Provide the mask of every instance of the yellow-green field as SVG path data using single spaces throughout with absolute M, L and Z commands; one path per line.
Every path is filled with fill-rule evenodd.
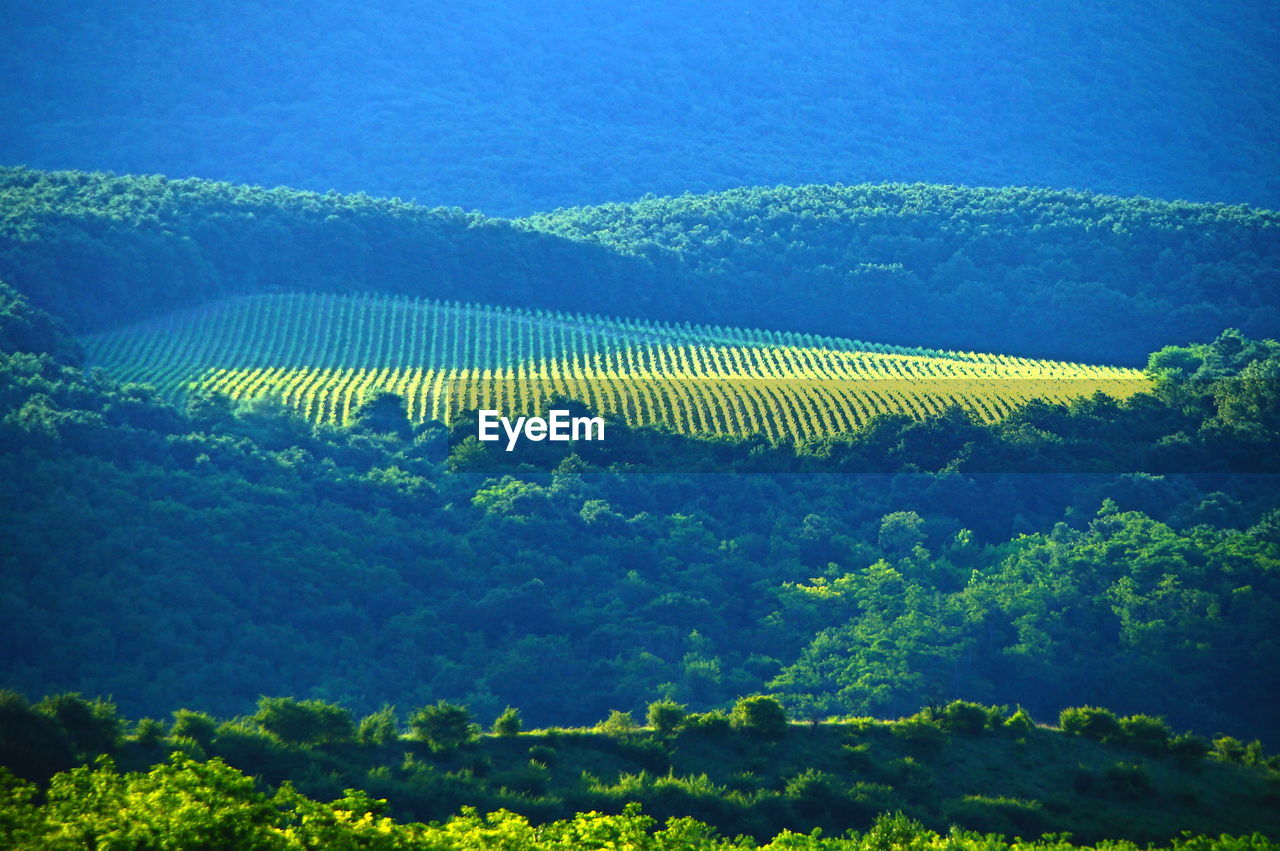
M 314 422 L 344 424 L 367 394 L 387 389 L 406 398 L 411 419 L 450 421 L 463 411 L 489 407 L 510 415 L 545 413 L 545 401 L 554 394 L 579 399 L 602 413 L 639 425 L 662 425 L 690 434 L 751 434 L 805 439 L 854 431 L 878 413 L 897 412 L 920 416 L 960 404 L 985 420 L 996 420 L 1030 399 L 1065 400 L 1101 392 L 1121 399 L 1147 387 L 1143 374 L 1136 370 L 991 355 L 903 348 L 809 335 L 662 323 L 446 303 L 386 295 L 274 294 L 230 299 L 83 338 L 91 362 L 123 380 L 149 383 L 177 403 L 195 388 L 213 389 L 240 401 L 270 394 Z

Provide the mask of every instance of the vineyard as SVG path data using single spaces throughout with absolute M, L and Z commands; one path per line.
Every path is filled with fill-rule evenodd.
M 122 380 L 148 383 L 176 403 L 194 390 L 218 391 L 240 401 L 269 395 L 315 423 L 346 424 L 364 397 L 379 391 L 392 391 L 406 399 L 411 420 L 452 421 L 464 411 L 491 407 L 512 416 L 546 412 L 546 400 L 558 395 L 580 400 L 604 415 L 638 425 L 656 425 L 691 434 L 764 434 L 772 438 L 806 439 L 855 431 L 879 413 L 894 412 L 922 416 L 959 404 L 990 422 L 1034 398 L 1059 401 L 1102 393 L 1121 399 L 1146 387 L 1141 371 L 974 353 L 912 349 L 802 334 L 585 316 L 546 311 L 477 306 L 384 295 L 270 294 L 230 299 L 84 338 L 90 362 Z

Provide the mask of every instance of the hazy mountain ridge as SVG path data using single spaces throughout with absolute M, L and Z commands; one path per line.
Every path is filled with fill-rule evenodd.
M 408 0 L 387 0 L 359 5 L 182 3 L 161 10 L 137 1 L 103 6 L 28 0 L 9 4 L 0 40 L 0 107 L 15 120 L 0 138 L 0 162 L 48 168 L 113 169 L 379 194 L 516 215 L 567 205 L 760 184 L 895 180 L 1065 187 L 1196 200 L 1279 205 L 1277 14 L 1271 4 L 1250 2 L 998 2 L 975 5 L 949 0 L 902 0 L 892 3 L 711 4 L 602 2 L 567 16 L 536 0 L 457 4 L 448 17 L 426 15 Z

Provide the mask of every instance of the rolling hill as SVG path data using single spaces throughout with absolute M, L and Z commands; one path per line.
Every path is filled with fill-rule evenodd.
M 1212 338 L 1230 326 L 1255 337 L 1280 336 L 1280 216 L 1250 207 L 1178 203 L 1035 189 L 977 189 L 919 184 L 778 187 L 579 208 L 512 221 L 379 199 L 163 178 L 0 169 L 0 277 L 81 332 L 103 330 L 228 297 L 277 292 L 374 292 L 465 303 L 749 328 L 1073 361 L 1143 366 L 1150 351 Z

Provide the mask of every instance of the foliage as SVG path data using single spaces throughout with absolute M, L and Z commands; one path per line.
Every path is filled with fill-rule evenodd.
M 110 761 L 55 776 L 44 799 L 37 800 L 35 788 L 0 773 L 0 843 L 15 850 L 58 847 L 217 848 L 262 849 L 341 848 L 388 849 L 566 848 L 701 849 L 743 847 L 741 842 L 721 838 L 712 827 L 690 818 L 672 818 L 662 827 L 631 804 L 619 815 L 584 813 L 539 825 L 506 809 L 481 816 L 474 807 L 430 825 L 394 821 L 383 814 L 386 802 L 350 788 L 329 803 L 318 802 L 285 785 L 273 794 L 259 792 L 252 780 L 219 760 L 200 762 L 176 755 L 145 772 L 119 772 Z M 1058 838 L 1028 842 L 959 831 L 945 838 L 900 814 L 879 816 L 866 833 L 850 832 L 843 837 L 823 838 L 818 830 L 806 835 L 784 830 L 762 848 L 874 850 L 888 848 L 946 848 L 962 851 L 1065 851 L 1078 847 Z M 1266 851 L 1277 846 L 1260 833 L 1241 837 L 1182 836 L 1166 846 L 1171 851 Z M 1012 799 L 969 796 L 953 813 L 998 813 L 1026 832 L 1034 822 L 1027 817 L 1039 812 L 1034 805 Z M 824 807 L 833 793 L 833 778 L 810 771 L 788 784 L 788 795 L 804 808 Z M 1107 842 L 1112 851 L 1137 851 L 1138 845 L 1130 842 Z
M 318 700 L 298 700 L 287 697 L 264 697 L 259 698 L 257 711 L 252 719 L 259 727 L 287 744 L 331 744 L 347 742 L 354 738 L 356 731 L 350 714 L 345 708 Z
M 865 8 L 766 6 L 744 10 L 670 2 L 611 5 L 604 19 L 519 0 L 463 6 L 446 19 L 423 18 L 411 4 L 385 2 L 344 9 L 290 2 L 267 5 L 233 3 L 229 20 L 185 7 L 154 20 L 139 3 L 105 9 L 31 2 L 18 5 L 1 89 L 5 114 L 24 117 L 0 145 L 0 161 L 182 174 L 393 195 L 509 213 L 642 195 L 825 178 L 934 180 L 969 186 L 1081 186 L 1162 197 L 1277 204 L 1274 84 L 1277 64 L 1268 49 L 1276 18 L 1270 7 L 1210 8 L 1181 0 L 1153 19 L 1141 2 L 1114 3 L 1105 14 L 1088 5 L 1023 9 L 1018 26 L 990 27 L 990 10 L 935 1 Z M 91 98 L 80 90 L 89 76 L 96 80 Z
M 390 705 L 385 705 L 377 711 L 365 717 L 359 722 L 356 733 L 356 739 L 363 744 L 369 744 L 380 745 L 398 741 L 400 737 L 400 723 L 394 707 Z
M 1033 189 L 977 189 L 917 184 L 759 188 L 562 211 L 513 223 L 392 201 L 161 178 L 6 169 L 0 172 L 0 194 L 8 214 L 0 225 L 0 276 L 78 330 L 102 329 L 233 296 L 292 291 L 390 294 L 524 308 L 785 331 L 963 351 L 1001 351 L 1045 358 L 1142 366 L 1149 352 L 1237 327 L 1252 336 L 1280 335 L 1280 318 L 1275 311 L 1276 215 L 1251 209 Z M 93 295 L 84 298 L 84 269 L 92 269 Z
M 1121 725 L 1114 712 L 1107 709 L 1086 706 L 1064 708 L 1059 717 L 1059 726 L 1065 732 L 1105 742 L 1117 737 L 1121 731 Z
M 121 738 L 107 755 L 125 770 L 144 770 L 174 753 L 188 760 L 221 759 L 261 780 L 257 790 L 292 800 L 296 790 L 312 798 L 353 797 L 350 788 L 361 788 L 387 803 L 364 802 L 369 811 L 402 819 L 445 820 L 462 805 L 513 809 L 541 825 L 585 810 L 612 811 L 637 801 L 657 817 L 697 817 L 729 836 L 745 832 L 763 840 L 781 830 L 829 830 L 869 826 L 876 814 L 898 810 L 931 819 L 939 813 L 965 829 L 1069 831 L 1079 836 L 1161 841 L 1175 834 L 1169 818 L 1171 794 L 1203 804 L 1181 814 L 1179 824 L 1203 832 L 1243 828 L 1280 829 L 1269 799 L 1271 779 L 1280 761 L 1251 744 L 1220 742 L 1228 758 L 1206 759 L 1183 753 L 1171 761 L 1152 751 L 1149 763 L 1134 763 L 1129 739 L 1104 744 L 1050 729 L 1033 736 L 990 720 L 1005 717 L 1001 708 L 959 703 L 951 709 L 930 707 L 901 722 L 880 722 L 865 718 L 792 727 L 783 741 L 731 723 L 723 713 L 716 733 L 696 714 L 673 733 L 639 727 L 622 712 L 595 730 L 565 729 L 507 734 L 476 734 L 466 748 L 444 748 L 420 739 L 364 735 L 343 746 L 286 743 L 244 718 L 218 724 L 204 747 L 157 724 L 150 736 Z M 988 719 L 979 733 L 948 735 L 941 727 L 946 718 Z M 0 719 L 0 741 L 12 741 L 31 725 L 12 711 Z M 386 706 L 372 717 L 378 729 L 395 736 L 394 712 Z M 1126 801 L 1121 809 L 1097 808 L 1098 797 Z M 54 740 L 67 732 L 49 718 Z M 192 719 L 200 714 L 181 711 L 174 716 Z M 32 777 L 46 783 L 53 772 Z
M 781 704 L 774 697 L 763 695 L 756 695 L 741 698 L 736 701 L 729 716 L 730 724 L 735 728 L 768 737 L 777 737 L 784 733 L 787 727 L 787 717 Z
M 522 730 L 522 723 L 519 711 L 509 705 L 498 715 L 493 724 L 493 733 L 502 736 L 515 736 Z
M 646 712 L 646 723 L 660 734 L 667 735 L 674 733 L 685 723 L 687 716 L 687 707 L 672 700 L 666 699 L 653 702 L 648 705 Z
M 411 713 L 408 720 L 410 729 L 415 737 L 425 742 L 435 749 L 445 751 L 453 750 L 473 740 L 478 732 L 466 707 L 449 703 L 442 699 L 435 704 L 421 707 Z
M 617 710 L 611 710 L 609 716 L 594 728 L 597 732 L 614 737 L 622 737 L 636 732 L 640 727 L 630 713 Z

